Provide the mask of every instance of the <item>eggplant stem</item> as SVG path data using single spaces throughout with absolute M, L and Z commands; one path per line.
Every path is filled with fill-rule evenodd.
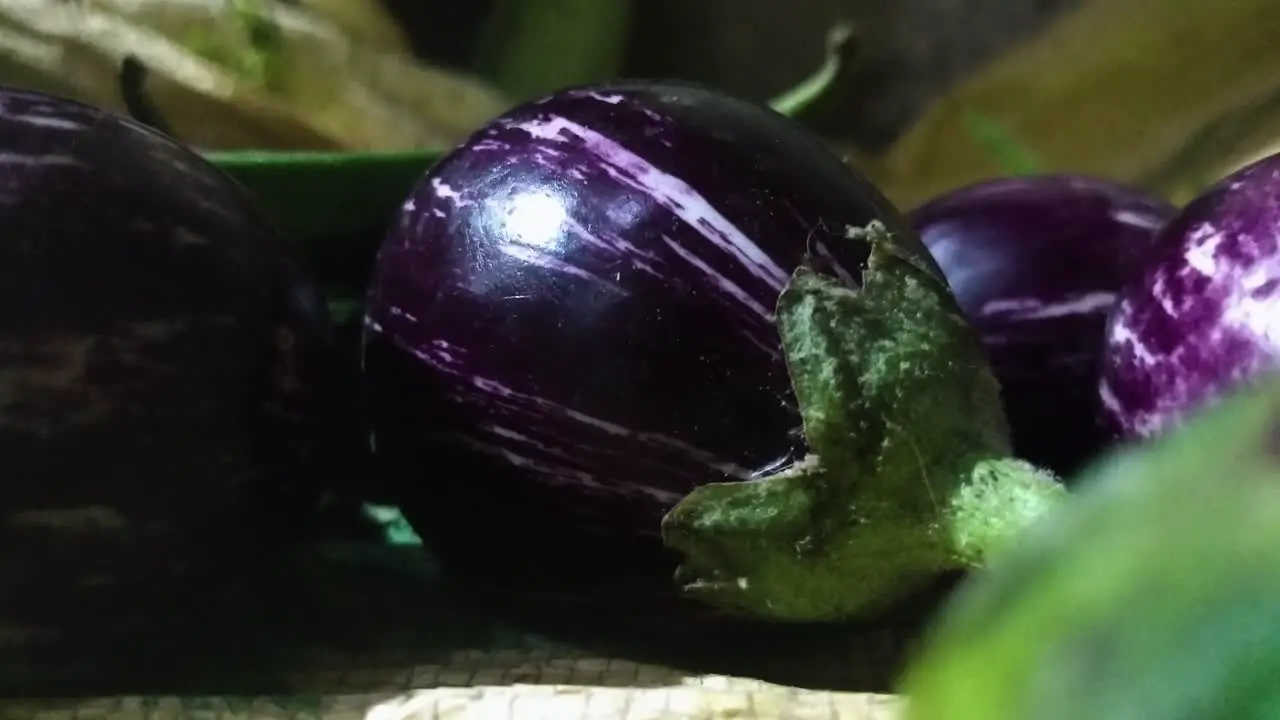
M 123 58 L 118 71 L 118 90 L 126 111 L 133 119 L 162 133 L 172 136 L 170 125 L 146 89 L 148 67 L 134 55 L 128 55 Z
M 794 117 L 810 107 L 825 94 L 839 76 L 856 58 L 860 47 L 854 26 L 848 22 L 841 22 L 829 29 L 826 35 L 824 60 L 817 70 L 798 84 L 771 99 L 767 105 L 777 112 L 788 117 Z
M 858 287 L 801 265 L 778 297 L 775 318 L 809 454 L 803 462 L 764 478 L 697 486 L 666 515 L 661 526 L 664 543 L 685 556 L 676 580 L 687 596 L 723 609 L 775 621 L 837 621 L 869 616 L 941 575 L 980 564 L 1066 497 L 1066 491 L 1053 475 L 1010 456 L 1010 440 L 998 384 L 987 363 L 980 339 L 963 315 L 942 276 L 914 235 L 895 236 L 880 220 L 846 231 L 845 241 L 858 244 L 870 254 Z

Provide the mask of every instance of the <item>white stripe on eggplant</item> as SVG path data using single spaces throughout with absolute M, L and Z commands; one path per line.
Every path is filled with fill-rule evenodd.
M 550 117 L 511 123 L 511 127 L 525 131 L 535 138 L 561 142 L 568 140 L 566 133 L 583 141 L 587 149 L 602 161 L 601 167 L 617 181 L 645 193 L 686 223 L 695 228 L 712 243 L 738 260 L 749 272 L 780 291 L 789 276 L 749 238 L 710 204 L 703 196 L 682 180 L 659 169 L 613 140 L 561 116 Z

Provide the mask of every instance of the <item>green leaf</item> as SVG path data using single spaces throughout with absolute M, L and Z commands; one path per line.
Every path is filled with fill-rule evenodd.
M 1280 569 L 1280 380 L 1272 377 L 1240 389 L 1161 438 L 1114 452 L 1076 481 L 1074 498 L 1028 531 L 955 594 L 900 688 L 912 698 L 906 717 L 912 720 L 1175 720 L 1242 720 L 1280 717 Z
M 473 65 L 475 71 L 512 97 L 521 100 L 534 98 L 567 86 L 593 83 L 613 79 L 620 70 L 629 35 L 632 4 L 630 0 L 494 0 L 478 45 L 478 54 Z
M 216 30 L 201 30 L 190 35 L 183 44 L 197 55 L 221 66 L 258 87 L 268 90 L 278 90 L 282 79 L 282 64 L 284 60 L 284 34 L 272 15 L 268 5 L 264 5 L 263 0 L 225 0 L 226 13 L 232 22 L 241 43 L 229 43 L 218 35 Z
M 1036 174 L 1042 171 L 1042 163 L 1033 151 L 1016 138 L 996 120 L 979 112 L 971 110 L 964 113 L 964 121 L 966 129 L 972 138 L 984 147 L 1005 173 L 1011 175 L 1023 175 Z

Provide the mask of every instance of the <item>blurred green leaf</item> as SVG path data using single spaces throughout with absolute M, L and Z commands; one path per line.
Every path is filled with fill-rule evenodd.
M 516 100 L 531 99 L 564 87 L 614 79 L 620 71 L 628 40 L 632 7 L 630 0 L 494 0 L 479 41 L 473 70 Z
M 1280 10 L 1275 0 L 1238 0 L 1224 4 L 1190 0 L 1078 0 L 1048 26 L 959 81 L 924 110 L 881 157 L 882 175 L 874 179 L 894 203 L 908 209 L 946 192 L 1002 172 L 986 143 L 974 142 L 974 130 L 965 113 L 978 108 L 1034 151 L 1045 172 L 1080 173 L 1138 185 L 1158 174 L 1160 192 L 1205 175 L 1200 167 L 1189 168 L 1179 156 L 1192 137 L 1224 116 L 1256 104 L 1280 89 L 1280 47 L 1274 33 Z
M 976 111 L 970 110 L 964 113 L 965 126 L 971 137 L 986 149 L 991 157 L 1006 175 L 1028 175 L 1042 172 L 1043 164 L 1029 147 L 1022 143 L 1005 127 L 994 119 Z
M 328 302 L 328 308 L 332 324 L 341 325 L 356 322 L 360 319 L 363 313 L 363 304 L 359 299 L 334 296 L 336 291 L 331 291 L 325 294 L 330 298 Z

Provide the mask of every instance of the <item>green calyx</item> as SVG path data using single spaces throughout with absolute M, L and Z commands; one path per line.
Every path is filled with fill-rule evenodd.
M 761 479 L 700 486 L 673 509 L 662 522 L 663 541 L 686 555 L 676 579 L 688 595 L 726 609 L 775 620 L 810 621 L 847 619 L 878 609 L 942 572 L 972 566 L 1057 501 L 1065 491 L 1050 474 L 1011 458 L 1007 425 L 999 400 L 999 391 L 977 339 L 944 282 L 933 270 L 898 246 L 880 223 L 849 231 L 850 241 L 869 243 L 872 255 L 857 290 L 802 266 L 794 275 L 777 300 L 777 324 L 811 455 L 784 471 Z

